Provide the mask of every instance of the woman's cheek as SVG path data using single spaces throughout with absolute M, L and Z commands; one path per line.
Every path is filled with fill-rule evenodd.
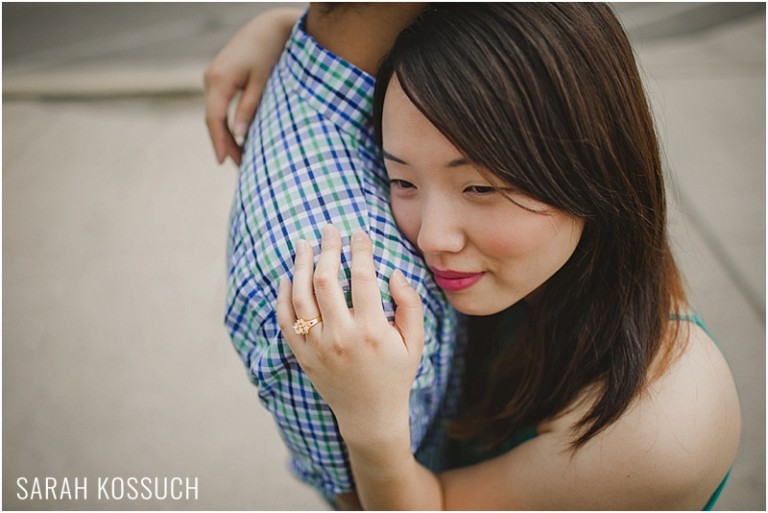
M 407 202 L 401 200 L 393 199 L 391 206 L 393 214 L 397 227 L 404 235 L 409 242 L 416 248 L 420 223 L 420 219 L 417 208 Z
M 537 214 L 526 213 L 522 215 L 518 212 L 509 213 L 505 212 L 501 215 L 485 215 L 481 222 L 472 223 L 472 237 L 474 244 L 481 253 L 493 259 L 507 259 L 516 260 L 532 253 L 536 253 L 544 241 L 550 237 L 551 227 L 545 217 Z

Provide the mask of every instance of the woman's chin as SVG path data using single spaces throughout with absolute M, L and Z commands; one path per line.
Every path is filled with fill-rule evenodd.
M 515 304 L 523 298 L 518 298 L 511 301 L 487 301 L 487 298 L 481 299 L 475 299 L 474 301 L 470 298 L 452 298 L 450 294 L 446 294 L 448 301 L 454 309 L 464 315 L 477 316 L 489 316 L 500 312 Z

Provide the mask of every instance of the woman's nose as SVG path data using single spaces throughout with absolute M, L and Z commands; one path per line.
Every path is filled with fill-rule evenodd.
M 425 254 L 452 253 L 457 253 L 464 247 L 465 241 L 464 233 L 461 225 L 460 214 L 449 202 L 438 203 L 432 202 L 424 206 L 417 241 L 420 251 Z

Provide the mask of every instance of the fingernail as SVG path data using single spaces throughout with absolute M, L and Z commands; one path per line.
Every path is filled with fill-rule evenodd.
M 322 227 L 322 235 L 324 240 L 327 237 L 332 236 L 336 230 L 334 226 L 331 224 L 327 224 Z
M 296 242 L 295 246 L 296 256 L 303 255 L 306 250 L 306 241 L 303 239 L 301 239 Z
M 403 273 L 398 269 L 397 269 L 390 275 L 390 280 L 394 282 L 399 285 L 407 285 L 408 283 Z
M 236 122 L 234 129 L 235 133 L 236 136 L 241 137 L 245 136 L 246 132 L 247 132 L 248 126 L 246 123 L 242 122 Z
M 367 237 L 364 231 L 359 229 L 353 233 L 353 240 L 355 241 L 359 241 L 363 242 L 366 241 Z

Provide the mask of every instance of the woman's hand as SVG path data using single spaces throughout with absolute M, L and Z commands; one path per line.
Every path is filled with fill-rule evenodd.
M 282 280 L 277 305 L 278 322 L 300 365 L 336 415 L 342 436 L 349 443 L 368 443 L 400 437 L 408 430 L 409 414 L 409 393 L 418 368 L 424 337 L 422 304 L 417 292 L 409 285 L 400 271 L 395 271 L 390 278 L 390 292 L 397 306 L 393 325 L 388 322 L 382 307 L 380 292 L 377 284 L 370 240 L 361 230 L 353 235 L 351 244 L 352 256 L 351 272 L 353 309 L 349 309 L 338 279 L 340 265 L 341 241 L 338 231 L 330 225 L 324 228 L 322 247 L 316 270 L 314 269 L 312 250 L 305 240 L 297 244 L 293 285 L 287 280 Z M 297 319 L 311 320 L 321 316 L 321 320 L 304 335 L 295 333 L 294 324 Z
M 263 90 L 270 73 L 280 56 L 293 26 L 301 14 L 300 9 L 280 8 L 264 12 L 240 29 L 207 67 L 204 74 L 205 104 L 206 122 L 218 162 L 222 164 L 228 155 L 239 166 L 241 161 L 242 149 L 236 138 L 242 139 L 255 114 Z M 234 116 L 234 136 L 230 129 L 227 117 L 230 103 L 238 91 L 242 91 Z

